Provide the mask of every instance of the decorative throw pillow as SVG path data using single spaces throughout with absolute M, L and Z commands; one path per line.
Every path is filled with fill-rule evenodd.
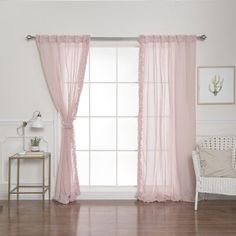
M 201 176 L 210 177 L 223 177 L 236 178 L 236 171 L 233 169 L 232 164 L 232 151 L 231 149 L 225 150 L 213 150 L 209 149 L 199 148 L 199 152 L 201 169 Z

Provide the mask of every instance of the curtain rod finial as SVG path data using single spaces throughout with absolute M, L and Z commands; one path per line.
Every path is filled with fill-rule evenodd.
M 199 39 L 203 41 L 204 40 L 208 37 L 204 34 L 200 36 L 199 35 Z
M 26 40 L 30 40 L 35 38 L 35 37 L 31 35 L 27 35 L 25 38 Z

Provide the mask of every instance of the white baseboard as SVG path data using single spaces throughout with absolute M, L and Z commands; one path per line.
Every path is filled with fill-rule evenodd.
M 94 193 L 88 192 L 81 192 L 81 194 L 78 198 L 78 200 L 136 200 L 135 195 L 135 193 L 131 192 L 119 192 L 121 193 L 113 192 L 98 192 Z M 236 196 L 215 195 L 212 194 L 200 194 L 199 196 L 199 200 L 236 200 Z M 20 195 L 20 200 L 41 200 L 43 196 L 37 195 Z M 9 198 L 8 197 L 7 193 L 0 192 L 0 200 L 6 200 Z M 11 200 L 15 200 L 17 196 L 13 195 L 12 194 L 11 199 Z M 48 196 L 46 193 L 45 199 L 48 200 Z
M 88 192 L 82 192 L 78 199 L 79 200 L 135 200 L 135 194 L 131 192 L 121 192 L 117 193 L 111 192 L 98 192 L 94 193 Z
M 80 196 L 79 195 L 78 200 L 135 200 L 135 194 L 131 193 L 118 193 L 120 194 L 108 192 L 106 194 L 105 192 L 101 193 L 82 192 Z M 20 200 L 40 200 L 43 198 L 39 195 L 21 195 L 19 196 Z M 8 198 L 7 194 L 5 193 L 0 193 L 0 200 L 7 200 Z M 11 195 L 11 200 L 16 200 L 16 196 Z M 48 200 L 47 194 L 46 193 L 45 199 Z
M 95 187 L 97 186 L 89 187 L 84 187 L 82 186 L 80 190 L 81 190 L 81 194 L 78 199 L 81 200 L 117 200 L 121 199 L 122 200 L 134 200 L 135 198 L 136 191 L 136 187 L 104 187 Z
M 80 190 L 81 192 L 80 197 L 79 195 L 78 200 L 133 200 L 135 199 L 136 189 L 135 187 L 84 187 L 82 186 Z M 20 200 L 41 200 L 42 198 L 41 194 L 36 195 L 32 194 L 30 194 L 25 195 L 19 195 Z M 6 185 L 2 185 L 3 188 L 4 186 L 5 192 L 2 187 L 0 194 L 0 200 L 7 200 L 8 198 L 7 187 Z M 51 193 L 51 197 L 53 197 L 54 189 L 53 185 L 52 187 Z M 11 195 L 12 200 L 16 199 L 16 195 Z M 48 199 L 48 193 L 47 192 L 44 199 Z

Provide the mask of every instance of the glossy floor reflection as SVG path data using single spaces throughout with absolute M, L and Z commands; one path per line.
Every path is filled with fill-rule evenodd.
M 9 235 L 14 236 L 42 236 L 46 235 L 55 236 L 72 236 L 76 235 L 83 236 L 155 236 L 176 235 L 180 236 L 189 235 L 204 235 L 209 236 L 214 235 L 236 235 L 236 201 L 231 201 L 203 201 L 199 203 L 199 212 L 194 212 L 192 203 L 172 203 L 174 202 L 145 204 L 140 202 L 130 201 L 80 201 L 67 205 L 62 205 L 55 202 L 47 202 L 43 205 L 41 201 L 11 201 L 10 207 L 7 201 L 0 201 L 0 204 L 4 207 L 0 211 L 0 235 L 5 236 Z

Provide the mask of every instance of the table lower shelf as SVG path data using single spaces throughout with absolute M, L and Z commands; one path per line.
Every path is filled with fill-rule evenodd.
M 8 193 L 13 194 L 45 194 L 47 190 L 48 191 L 49 190 L 49 186 L 45 185 L 43 188 L 43 186 L 39 185 L 35 186 L 29 185 L 31 186 L 24 185 L 20 185 L 15 187 Z M 20 192 L 20 188 L 21 189 L 23 188 L 39 188 L 43 189 L 44 188 L 44 190 L 42 191 L 33 191 L 25 192 L 27 191 Z

